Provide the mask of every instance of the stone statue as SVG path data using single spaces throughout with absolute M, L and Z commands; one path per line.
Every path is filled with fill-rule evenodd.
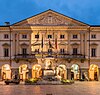
M 52 69 L 52 62 L 49 60 L 47 60 L 46 63 L 46 69 Z

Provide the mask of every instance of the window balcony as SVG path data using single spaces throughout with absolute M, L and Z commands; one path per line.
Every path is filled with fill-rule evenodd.
M 30 62 L 28 63 L 32 63 L 32 62 L 36 60 L 34 59 L 36 59 L 34 54 L 29 54 L 31 55 L 27 54 L 17 54 L 19 55 L 15 55 L 14 59 L 16 63 L 17 63 L 22 60 L 25 61 Z
M 85 55 L 79 54 L 73 54 L 72 53 L 71 58 L 78 58 L 82 59 L 85 58 Z
M 52 53 L 48 52 L 37 52 L 39 53 L 35 52 L 32 54 L 19 54 L 15 56 L 15 59 L 23 59 L 21 60 L 25 59 L 29 59 L 42 58 L 49 58 L 47 57 L 57 58 L 70 59 L 85 59 L 85 55 L 79 54 L 69 54 L 66 52 L 63 53 L 59 52 L 55 53 L 57 52 L 50 52 Z
M 31 59 L 35 58 L 35 55 L 34 54 L 28 55 L 30 54 L 19 54 L 14 56 L 16 57 L 14 58 L 19 59 Z

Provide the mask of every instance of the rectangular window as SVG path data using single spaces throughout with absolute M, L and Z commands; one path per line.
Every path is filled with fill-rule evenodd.
M 65 53 L 65 50 L 64 49 L 60 49 L 60 53 L 63 54 Z
M 22 38 L 25 39 L 27 38 L 27 34 L 22 34 Z
M 77 48 L 73 48 L 73 55 L 77 55 Z
M 27 48 L 22 48 L 22 54 L 25 55 L 27 54 Z
M 60 39 L 64 39 L 64 36 L 66 35 L 60 35 Z
M 52 53 L 52 49 L 48 49 L 48 54 L 51 55 Z
M 96 34 L 92 34 L 91 37 L 92 38 L 96 38 Z
M 35 49 L 35 53 L 39 53 L 39 49 Z
M 91 51 L 91 57 L 96 57 L 96 48 L 92 48 Z
M 76 39 L 77 38 L 77 34 L 74 34 L 73 37 L 73 39 Z
M 52 38 L 52 35 L 48 35 L 48 38 Z
M 8 39 L 9 37 L 9 35 L 8 34 L 4 34 L 4 39 Z
M 4 57 L 9 57 L 9 49 L 8 48 L 4 48 Z
M 35 38 L 39 38 L 39 35 L 35 35 Z

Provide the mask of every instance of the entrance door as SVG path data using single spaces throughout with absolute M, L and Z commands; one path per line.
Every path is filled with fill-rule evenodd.
M 98 66 L 94 64 L 91 64 L 89 70 L 89 79 L 92 80 L 98 80 L 99 71 L 98 70 Z
M 79 66 L 77 64 L 73 64 L 71 67 L 71 79 L 73 79 L 78 80 L 79 78 Z
M 2 76 L 3 81 L 5 79 L 11 79 L 11 69 L 9 64 L 6 64 L 2 66 L 2 72 L 1 70 L 2 75 L 1 73 Z
M 43 75 L 42 74 L 41 66 L 37 64 L 33 66 L 32 69 L 32 78 L 39 78 Z
M 28 79 L 28 71 L 29 73 L 28 66 L 25 64 L 24 64 L 20 66 L 19 69 L 20 78 L 21 80 L 25 80 Z

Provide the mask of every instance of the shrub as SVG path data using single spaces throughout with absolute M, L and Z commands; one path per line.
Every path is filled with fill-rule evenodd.
M 27 83 L 35 83 L 39 80 L 36 78 L 31 78 L 29 79 L 28 79 L 24 82 Z
M 74 80 L 62 79 L 61 82 L 65 84 L 68 83 L 74 83 Z

